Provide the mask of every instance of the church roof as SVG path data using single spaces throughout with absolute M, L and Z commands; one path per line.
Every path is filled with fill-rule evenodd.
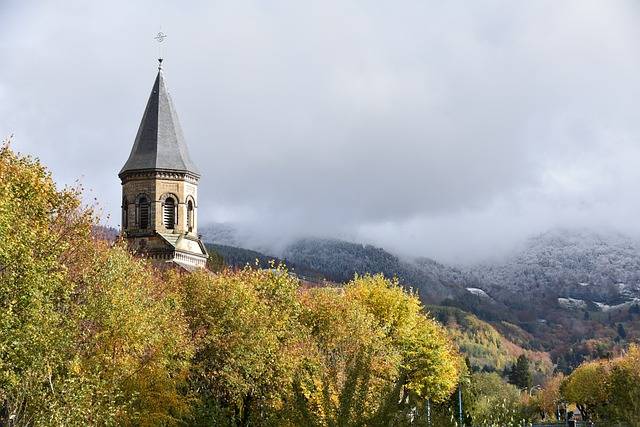
M 189 172 L 199 177 L 199 173 L 189 154 L 176 111 L 166 86 L 162 68 L 160 67 L 151 93 L 132 149 L 129 158 L 118 175 L 122 178 L 127 172 L 134 171 L 162 170 L 169 171 Z

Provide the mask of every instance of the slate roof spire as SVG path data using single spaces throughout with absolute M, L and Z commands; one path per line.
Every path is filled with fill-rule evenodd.
M 137 171 L 149 171 L 156 170 L 189 173 L 199 180 L 200 174 L 189 154 L 176 111 L 166 86 L 162 68 L 162 59 L 159 59 L 158 73 L 152 90 L 132 149 L 129 158 L 118 175 L 121 179 L 130 172 Z

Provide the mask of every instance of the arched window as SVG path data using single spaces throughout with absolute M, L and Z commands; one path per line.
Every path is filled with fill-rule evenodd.
M 138 224 L 140 229 L 147 229 L 149 224 L 149 203 L 146 197 L 141 197 L 138 202 Z
M 175 214 L 175 202 L 173 198 L 169 197 L 164 201 L 163 214 L 163 220 L 165 227 L 169 229 L 173 229 L 175 224 L 176 215 Z
M 189 232 L 193 230 L 194 222 L 194 210 L 193 203 L 190 199 L 187 204 L 187 229 Z
M 126 197 L 123 199 L 122 206 L 122 226 L 123 230 L 126 230 L 128 226 L 128 218 L 129 210 L 128 201 Z

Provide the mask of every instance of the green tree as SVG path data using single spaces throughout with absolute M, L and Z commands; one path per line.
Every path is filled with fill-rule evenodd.
M 226 262 L 224 256 L 216 251 L 212 250 L 207 250 L 209 256 L 206 263 L 206 268 L 211 271 L 216 272 L 223 270 L 226 266 Z
M 505 383 L 497 373 L 489 373 L 482 372 L 473 374 L 477 395 L 477 399 L 474 406 L 473 417 L 474 424 L 479 425 L 521 425 L 522 417 L 520 409 L 520 396 L 518 388 L 514 385 Z
M 558 357 L 555 370 L 558 372 L 566 375 L 566 374 L 570 373 L 570 369 L 567 361 L 563 353 Z
M 619 323 L 617 327 L 617 332 L 619 337 L 623 339 L 626 338 L 627 334 L 627 333 L 622 323 Z
M 518 358 L 516 362 L 513 366 L 509 374 L 509 382 L 514 385 L 520 389 L 529 388 L 532 386 L 532 374 L 529 360 L 525 354 L 521 354 Z

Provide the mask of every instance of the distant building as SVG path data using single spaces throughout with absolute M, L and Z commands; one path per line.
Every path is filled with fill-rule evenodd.
M 197 232 L 197 186 L 200 175 L 189 154 L 173 103 L 167 89 L 160 60 L 159 70 L 129 157 L 119 174 L 122 185 L 122 234 L 133 250 L 149 257 L 153 263 L 160 266 L 174 264 L 190 270 L 206 264 L 207 252 Z

